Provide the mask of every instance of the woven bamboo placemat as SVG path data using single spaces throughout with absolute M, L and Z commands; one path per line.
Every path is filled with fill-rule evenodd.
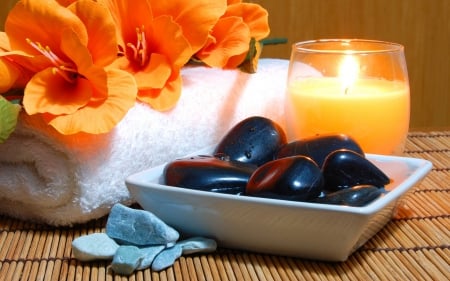
M 346 262 L 332 263 L 224 249 L 208 254 L 181 257 L 171 268 L 158 272 L 153 272 L 149 269 L 139 271 L 130 276 L 120 276 L 111 271 L 109 267 L 110 261 L 82 263 L 74 259 L 71 252 L 71 243 L 74 238 L 90 233 L 104 231 L 106 218 L 92 221 L 86 224 L 69 227 L 51 227 L 0 216 L 0 280 L 162 280 L 331 280 L 450 280 L 450 131 L 418 132 L 409 134 L 406 150 L 406 156 L 430 160 L 433 164 L 433 169 L 427 177 L 415 187 L 408 197 L 404 206 L 385 227 L 350 257 Z

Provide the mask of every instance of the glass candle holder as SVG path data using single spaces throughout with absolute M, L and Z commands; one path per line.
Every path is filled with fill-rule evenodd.
M 335 39 L 300 42 L 293 45 L 288 72 L 286 102 L 286 131 L 290 141 L 307 137 L 329 134 L 345 134 L 355 139 L 366 153 L 393 155 L 402 155 L 409 127 L 410 111 L 409 83 L 403 45 L 380 41 L 355 39 L 351 40 Z

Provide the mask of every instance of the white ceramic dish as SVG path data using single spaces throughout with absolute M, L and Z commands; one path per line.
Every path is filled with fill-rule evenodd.
M 391 219 L 392 215 L 405 193 L 421 180 L 431 170 L 432 164 L 428 161 L 422 159 L 375 155 L 366 155 L 369 159 L 385 172 L 394 182 L 385 187 L 390 192 L 364 207 L 352 207 L 313 203 L 298 202 L 223 194 L 173 187 L 164 185 L 162 179 L 164 164 L 132 175 L 126 179 L 126 184 L 132 195 L 143 208 L 153 213 L 183 234 L 190 236 L 197 235 L 216 239 L 219 246 L 259 252 L 329 261 L 343 261 L 377 232 Z M 209 154 L 213 148 L 211 147 L 192 154 Z

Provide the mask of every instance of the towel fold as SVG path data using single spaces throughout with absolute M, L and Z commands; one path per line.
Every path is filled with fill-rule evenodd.
M 180 100 L 175 108 L 168 112 L 158 112 L 151 109 L 146 105 L 138 103 L 130 110 L 122 121 L 109 133 L 100 135 L 77 134 L 70 136 L 61 135 L 35 118 L 23 114 L 16 130 L 6 142 L 0 145 L 0 213 L 23 219 L 55 225 L 69 225 L 85 222 L 105 215 L 115 203 L 131 204 L 134 200 L 130 196 L 125 184 L 125 178 L 134 173 L 174 159 L 217 142 L 231 127 L 244 118 L 256 115 L 265 116 L 283 125 L 285 85 L 287 75 L 288 61 L 275 59 L 261 59 L 256 74 L 249 74 L 234 70 L 222 70 L 196 66 L 182 69 L 183 85 L 183 92 Z

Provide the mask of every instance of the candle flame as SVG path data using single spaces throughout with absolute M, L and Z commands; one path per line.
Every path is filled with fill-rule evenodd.
M 341 81 L 342 88 L 344 93 L 347 94 L 349 90 L 354 84 L 357 78 L 358 78 L 359 70 L 359 64 L 357 60 L 351 55 L 346 55 L 343 59 L 340 66 L 339 73 L 339 77 Z

